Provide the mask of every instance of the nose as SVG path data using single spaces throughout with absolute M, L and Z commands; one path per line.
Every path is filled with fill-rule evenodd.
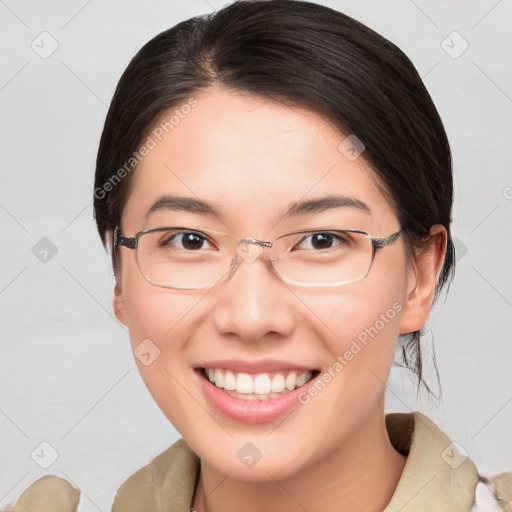
M 286 337 L 291 335 L 296 325 L 296 315 L 294 311 L 294 295 L 273 271 L 265 250 L 260 246 L 245 244 L 246 248 L 239 246 L 237 266 L 228 279 L 216 287 L 215 305 L 212 313 L 214 324 L 220 335 L 225 335 L 235 336 L 244 341 L 258 341 L 265 337 Z M 242 253 L 247 248 L 247 253 Z

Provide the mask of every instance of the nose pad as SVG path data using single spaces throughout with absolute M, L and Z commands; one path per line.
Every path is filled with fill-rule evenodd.
M 263 252 L 263 247 L 259 241 L 251 237 L 246 237 L 245 239 L 240 241 L 237 246 L 236 252 L 240 258 L 249 264 L 253 263 Z
M 270 248 L 273 246 L 273 242 L 267 242 L 258 240 L 250 236 L 244 239 L 239 241 L 235 250 L 236 254 L 232 258 L 230 264 L 230 268 L 226 277 L 232 276 L 242 261 L 248 264 L 252 264 L 262 255 L 265 247 Z M 269 256 L 264 263 L 268 270 L 278 278 L 279 277 L 274 267 L 273 262 L 279 259 L 269 255 Z

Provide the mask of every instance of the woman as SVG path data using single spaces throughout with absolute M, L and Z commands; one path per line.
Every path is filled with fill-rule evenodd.
M 510 508 L 510 475 L 504 474 L 491 483 L 480 477 L 472 460 L 422 413 L 384 415 L 384 390 L 398 342 L 403 344 L 404 361 L 423 383 L 420 330 L 425 326 L 434 300 L 454 271 L 454 252 L 450 229 L 453 190 L 450 149 L 441 120 L 413 65 L 396 46 L 360 23 L 332 9 L 298 1 L 234 2 L 210 17 L 193 18 L 157 36 L 138 52 L 121 78 L 107 116 L 98 153 L 95 186 L 95 216 L 102 242 L 110 248 L 116 277 L 113 304 L 117 318 L 128 327 L 139 370 L 151 394 L 183 438 L 129 478 L 117 491 L 113 512 L 181 510 L 211 511 L 252 510 L 465 511 Z

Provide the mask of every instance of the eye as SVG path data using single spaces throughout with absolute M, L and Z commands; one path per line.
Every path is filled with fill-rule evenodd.
M 198 232 L 188 231 L 182 231 L 178 232 L 173 232 L 162 239 L 159 246 L 166 247 L 171 247 L 187 251 L 195 251 L 201 249 L 207 249 L 208 247 L 204 246 L 205 243 L 213 245 L 208 237 Z
M 298 243 L 299 249 L 304 249 L 323 250 L 341 246 L 346 245 L 349 243 L 348 239 L 339 235 L 335 234 L 331 232 L 316 232 L 304 238 Z

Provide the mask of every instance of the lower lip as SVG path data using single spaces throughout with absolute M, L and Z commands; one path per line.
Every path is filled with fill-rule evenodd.
M 203 389 L 208 399 L 217 410 L 226 416 L 232 419 L 249 424 L 260 424 L 270 422 L 280 418 L 293 410 L 296 406 L 300 405 L 298 395 L 311 385 L 313 379 L 304 385 L 277 398 L 262 400 L 250 400 L 240 399 L 232 396 L 219 389 L 203 376 L 200 370 L 196 370 Z

